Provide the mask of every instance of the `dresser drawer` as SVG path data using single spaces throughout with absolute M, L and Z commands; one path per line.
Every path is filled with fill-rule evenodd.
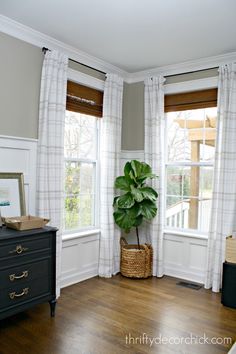
M 16 284 L 20 284 L 31 281 L 38 278 L 51 275 L 50 274 L 51 266 L 51 258 L 48 258 L 37 262 L 25 264 L 18 266 L 12 267 L 5 270 L 0 271 L 0 290 L 6 288 L 12 287 Z
M 39 278 L 27 283 L 21 284 L 16 284 L 10 288 L 4 289 L 0 291 L 0 313 L 4 309 L 12 306 L 16 306 L 22 303 L 27 302 L 31 299 L 50 294 L 52 290 L 51 287 L 51 283 L 49 277 L 45 277 L 43 278 Z
M 20 257 L 24 255 L 29 254 L 33 252 L 43 250 L 51 248 L 50 247 L 51 238 L 49 234 L 43 234 L 36 238 L 33 237 L 29 238 L 25 237 L 20 240 L 18 240 L 14 242 L 10 242 L 6 244 L 5 240 L 4 243 L 0 243 L 0 260 L 7 258 L 11 258 Z

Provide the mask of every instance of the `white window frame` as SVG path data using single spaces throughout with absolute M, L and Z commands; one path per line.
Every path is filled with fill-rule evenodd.
M 100 222 L 99 213 L 100 207 L 99 209 L 100 201 L 100 131 L 101 119 L 98 117 L 96 125 L 97 129 L 96 140 L 97 152 L 96 159 L 71 158 L 64 158 L 64 162 L 69 161 L 89 163 L 93 163 L 95 166 L 95 172 L 94 195 L 94 209 L 93 213 L 94 225 L 92 226 L 69 230 L 64 229 L 63 234 L 63 238 L 66 238 L 67 235 L 84 235 L 90 232 L 99 232 Z M 104 81 L 93 77 L 75 70 L 68 68 L 68 75 L 67 79 L 74 82 L 102 91 L 104 91 Z
M 201 162 L 197 163 L 185 162 L 167 162 L 167 153 L 166 151 L 165 160 L 165 170 L 164 181 L 165 179 L 164 188 L 164 193 L 165 207 L 164 205 L 165 211 L 163 216 L 164 218 L 163 222 L 164 224 L 164 233 L 168 234 L 172 234 L 186 236 L 193 235 L 202 237 L 206 238 L 208 234 L 207 232 L 203 232 L 199 230 L 186 228 L 179 228 L 171 227 L 166 225 L 166 209 L 167 211 L 166 204 L 167 194 L 166 175 L 167 167 L 170 166 L 184 167 L 187 166 L 189 167 L 194 166 L 206 166 L 206 167 L 210 166 L 214 167 L 214 164 L 211 162 Z M 213 77 L 188 81 L 180 82 L 181 83 L 168 84 L 164 86 L 164 94 L 174 94 L 201 90 L 213 88 L 218 88 L 218 76 Z M 165 141 L 167 147 L 167 130 L 165 125 Z

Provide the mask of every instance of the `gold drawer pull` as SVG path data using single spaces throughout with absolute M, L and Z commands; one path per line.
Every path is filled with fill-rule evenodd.
M 17 245 L 15 249 L 11 251 L 9 251 L 9 254 L 18 253 L 16 254 L 21 254 L 23 252 L 28 250 L 29 249 L 21 246 L 22 245 Z
M 10 299 L 14 299 L 16 297 L 21 297 L 28 294 L 29 288 L 24 288 L 22 292 L 23 293 L 18 294 L 15 292 L 13 292 L 9 293 L 9 295 Z
M 14 274 L 9 275 L 10 282 L 11 281 L 13 281 L 17 279 L 27 278 L 29 274 L 29 272 L 27 269 L 25 272 L 24 270 L 20 276 L 18 276 Z

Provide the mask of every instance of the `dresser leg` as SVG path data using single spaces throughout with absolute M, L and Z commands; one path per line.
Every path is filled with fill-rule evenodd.
M 54 317 L 55 315 L 55 310 L 57 301 L 58 300 L 54 299 L 50 301 L 49 300 L 51 315 L 51 317 Z

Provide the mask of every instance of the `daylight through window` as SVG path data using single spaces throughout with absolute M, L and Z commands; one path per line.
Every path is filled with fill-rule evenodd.
M 96 221 L 95 206 L 97 198 L 96 189 L 97 174 L 98 142 L 97 126 L 98 122 L 96 117 L 70 111 L 66 111 L 65 126 L 65 197 L 65 230 L 73 230 L 95 226 Z
M 166 226 L 181 229 L 194 229 L 203 232 L 207 232 L 209 228 L 212 196 L 212 189 L 216 132 L 216 121 L 217 107 L 187 110 L 168 112 L 166 115 L 167 149 L 166 164 Z

